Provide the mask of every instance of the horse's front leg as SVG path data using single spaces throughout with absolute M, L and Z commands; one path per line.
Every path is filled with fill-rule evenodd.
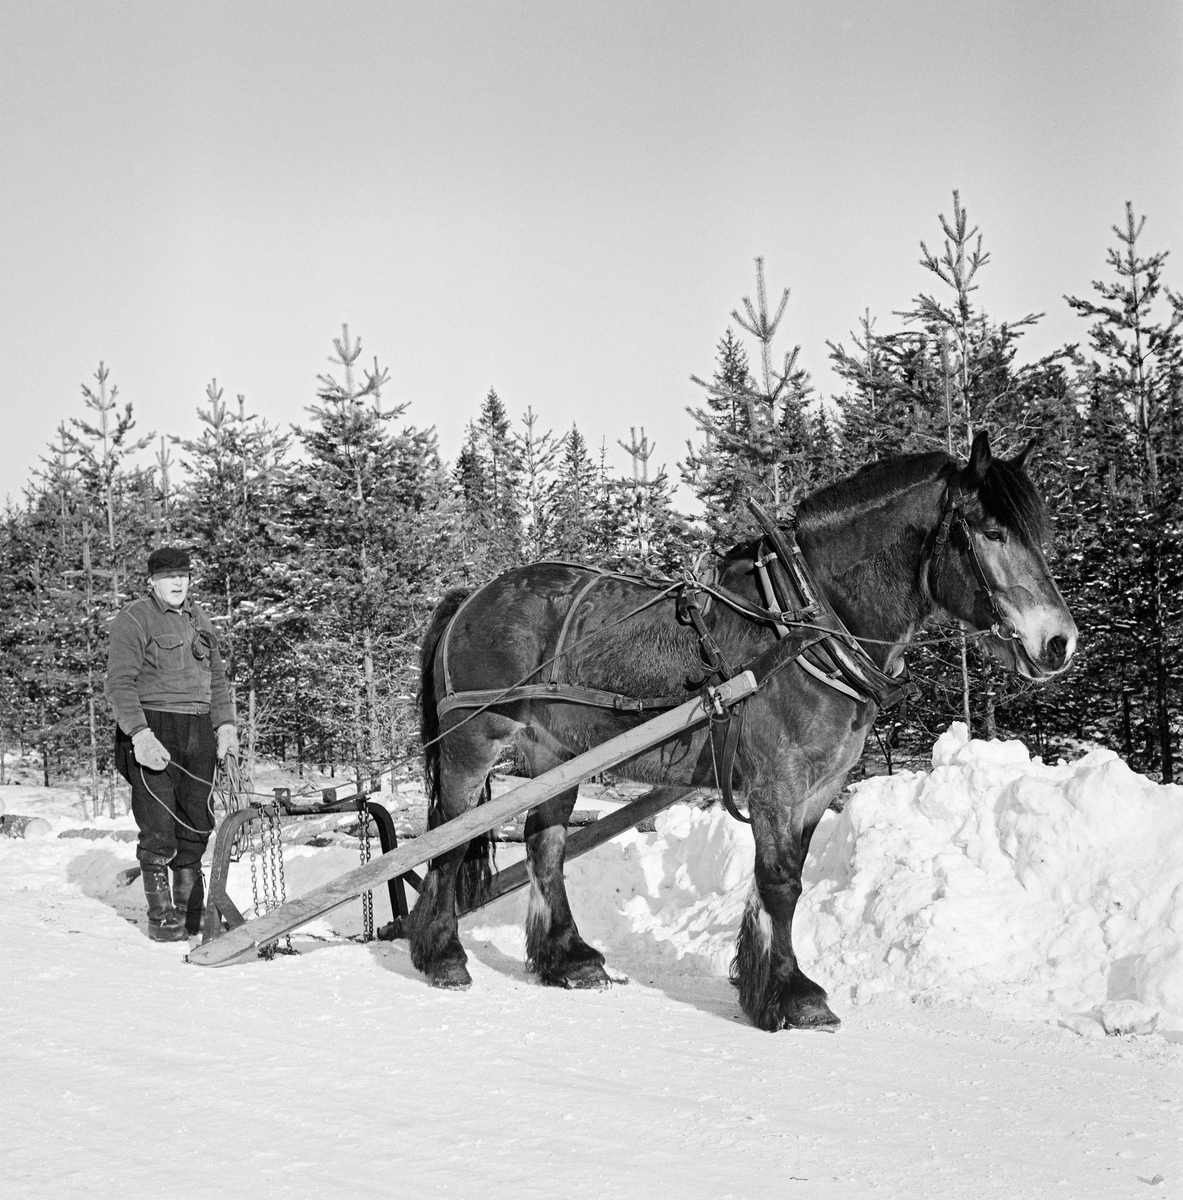
M 802 889 L 801 874 L 812 834 L 835 788 L 812 790 L 805 800 L 795 798 L 791 787 L 779 782 L 754 789 L 747 794 L 756 848 L 754 880 L 742 920 L 731 970 L 731 979 L 738 987 L 742 1010 L 757 1027 L 770 1031 L 788 1028 L 833 1030 L 841 1023 L 829 1007 L 825 990 L 801 971 L 792 944 L 792 923 Z

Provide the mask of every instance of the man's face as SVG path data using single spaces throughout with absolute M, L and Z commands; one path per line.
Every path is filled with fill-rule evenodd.
M 186 598 L 190 582 L 190 573 L 171 570 L 156 573 L 150 577 L 150 588 L 162 604 L 174 608 L 181 608 Z

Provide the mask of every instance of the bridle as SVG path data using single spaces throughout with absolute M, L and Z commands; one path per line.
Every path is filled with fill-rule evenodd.
M 954 530 L 963 538 L 969 563 L 976 582 L 976 594 L 982 597 L 992 621 L 989 632 L 1001 640 L 1014 640 L 1018 635 L 1014 625 L 1001 611 L 995 591 L 986 576 L 974 544 L 969 524 L 964 511 L 964 495 L 957 480 L 951 479 L 947 485 L 942 507 L 941 520 L 937 528 L 933 551 L 929 559 L 929 568 L 937 564 L 949 541 L 950 535 Z

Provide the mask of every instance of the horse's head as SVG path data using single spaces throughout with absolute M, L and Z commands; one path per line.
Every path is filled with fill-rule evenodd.
M 1065 670 L 1076 648 L 1077 628 L 1049 569 L 1043 550 L 1047 524 L 1045 505 L 1024 470 L 1031 444 L 1013 460 L 993 458 L 987 433 L 981 432 L 974 438 L 969 464 L 948 475 L 941 516 L 928 569 L 929 588 L 934 600 L 970 629 L 989 632 L 984 640 L 996 660 L 1029 679 L 1042 680 Z

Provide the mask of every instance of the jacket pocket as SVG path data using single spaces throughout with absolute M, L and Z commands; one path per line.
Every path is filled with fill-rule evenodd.
M 183 636 L 172 634 L 160 634 L 153 637 L 151 643 L 151 656 L 157 669 L 165 672 L 184 671 L 186 664 L 186 645 Z

